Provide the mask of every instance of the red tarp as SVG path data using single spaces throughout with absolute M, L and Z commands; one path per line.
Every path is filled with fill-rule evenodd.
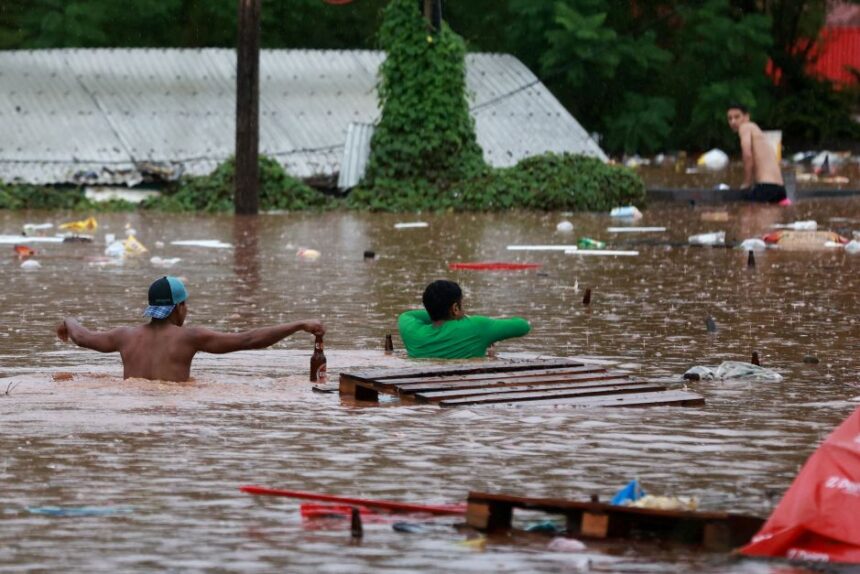
M 797 560 L 834 562 L 860 564 L 860 407 L 822 443 L 806 463 L 771 516 L 750 544 L 739 551 L 749 556 L 786 558 Z

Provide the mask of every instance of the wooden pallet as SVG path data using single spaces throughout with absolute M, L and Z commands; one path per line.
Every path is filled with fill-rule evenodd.
M 756 534 L 764 522 L 762 518 L 751 516 L 721 512 L 677 511 L 649 509 L 613 505 L 597 502 L 582 502 L 559 499 L 531 498 L 475 492 L 471 492 L 468 497 L 466 523 L 473 528 L 490 532 L 499 532 L 511 529 L 514 508 L 542 511 L 566 516 L 567 535 L 578 538 L 607 539 L 615 538 L 628 539 L 663 540 L 699 545 L 709 550 L 727 551 L 745 544 Z
M 448 407 L 468 405 L 566 405 L 583 408 L 590 407 L 646 406 L 663 405 L 697 406 L 704 404 L 704 397 L 687 391 L 667 390 L 663 383 L 634 379 L 624 373 L 608 371 L 600 366 L 588 365 L 569 359 L 482 362 L 420 368 L 400 369 L 378 369 L 366 371 L 340 373 L 339 394 L 359 400 L 378 401 L 380 393 L 398 396 L 403 403 L 425 403 Z

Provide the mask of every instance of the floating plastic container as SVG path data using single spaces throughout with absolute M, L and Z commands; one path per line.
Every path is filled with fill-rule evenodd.
M 592 238 L 586 237 L 582 237 L 577 241 L 577 245 L 578 249 L 583 249 L 598 250 L 606 248 L 606 243 Z
M 610 216 L 614 218 L 634 219 L 638 219 L 642 217 L 642 214 L 639 209 L 635 206 L 625 206 L 613 208 L 610 212 Z
M 692 245 L 705 245 L 703 246 L 721 245 L 725 245 L 725 231 L 719 231 L 717 232 L 704 233 L 693 235 L 688 237 L 688 242 Z

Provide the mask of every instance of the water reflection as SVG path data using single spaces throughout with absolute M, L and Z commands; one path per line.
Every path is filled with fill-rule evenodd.
M 248 319 L 252 321 L 258 316 L 256 309 L 257 295 L 261 282 L 260 239 L 260 216 L 247 215 L 233 217 L 233 271 L 235 276 L 233 300 L 237 302 Z

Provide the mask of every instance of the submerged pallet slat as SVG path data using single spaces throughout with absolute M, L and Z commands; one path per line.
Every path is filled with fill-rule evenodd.
M 495 533 L 511 529 L 514 509 L 536 510 L 566 516 L 568 536 L 588 538 L 640 538 L 664 540 L 700 545 L 709 550 L 726 551 L 747 543 L 763 524 L 764 520 L 758 517 L 731 513 L 690 511 L 661 510 L 612 505 L 598 502 L 583 502 L 558 499 L 520 497 L 487 493 L 471 492 L 468 497 L 466 521 L 470 527 Z
M 527 401 L 531 402 L 546 399 L 556 399 L 572 397 L 579 397 L 609 395 L 615 395 L 625 393 L 636 393 L 665 390 L 665 386 L 643 383 L 628 385 L 614 385 L 584 388 L 573 387 L 555 390 L 536 390 L 520 392 L 513 392 L 501 391 L 495 394 L 483 396 L 446 399 L 440 401 L 440 406 L 452 406 L 503 403 Z
M 640 384 L 640 381 L 613 377 L 614 378 L 582 382 L 572 382 L 537 384 L 531 383 L 500 387 L 497 385 L 485 387 L 456 388 L 452 390 L 436 390 L 416 392 L 414 396 L 418 402 L 433 402 L 447 398 L 459 398 L 471 396 L 477 396 L 502 392 L 511 392 L 535 390 L 550 390 L 572 388 L 584 388 L 601 387 L 609 385 L 631 385 Z
M 339 394 L 363 401 L 378 401 L 380 393 L 397 396 L 404 402 L 415 402 L 437 404 L 442 407 L 452 407 L 465 405 L 567 405 L 575 407 L 612 407 L 666 405 L 694 406 L 704 404 L 704 399 L 700 395 L 684 391 L 669 391 L 661 381 L 645 381 L 632 378 L 625 372 L 610 371 L 595 365 L 587 365 L 568 359 L 550 359 L 513 362 L 488 362 L 424 368 L 374 370 L 340 373 Z

